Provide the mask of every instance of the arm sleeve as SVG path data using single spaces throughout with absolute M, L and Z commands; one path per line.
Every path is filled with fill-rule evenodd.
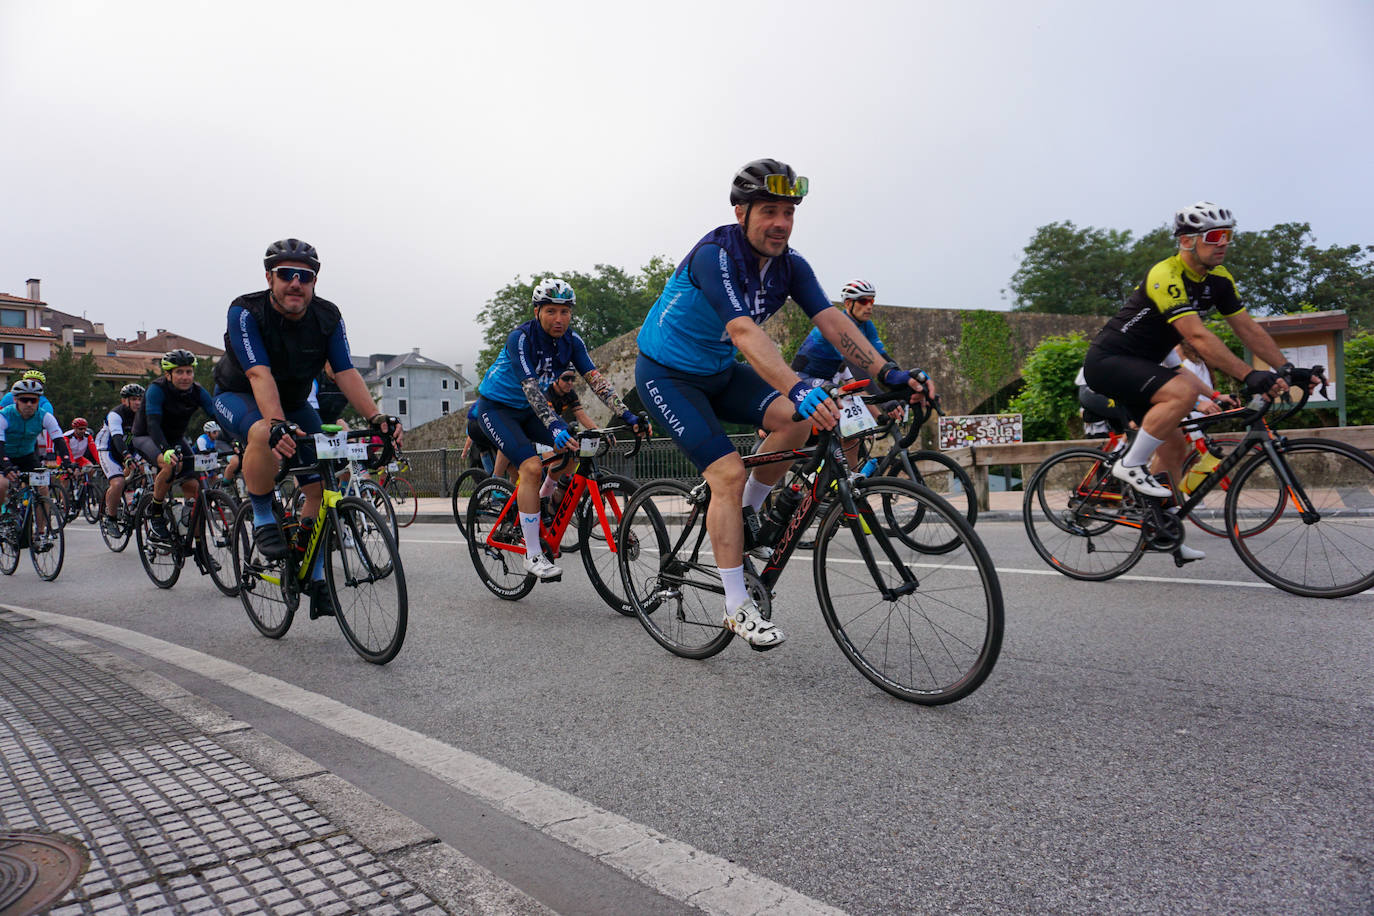
M 823 310 L 834 307 L 821 287 L 810 264 L 801 256 L 794 253 L 790 255 L 792 267 L 790 295 L 812 319 Z
M 335 374 L 353 368 L 349 346 L 344 322 L 341 318 L 339 323 L 330 337 L 327 344 L 327 359 Z
M 724 324 L 738 317 L 752 318 L 752 310 L 744 282 L 726 251 L 718 245 L 704 244 L 699 247 L 693 256 L 688 268 L 691 277 Z
M 228 342 L 240 365 L 245 371 L 256 366 L 270 366 L 260 330 L 251 313 L 241 306 L 231 306 L 228 313 Z

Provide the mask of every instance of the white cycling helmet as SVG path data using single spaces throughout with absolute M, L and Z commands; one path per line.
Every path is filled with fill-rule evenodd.
M 876 291 L 874 286 L 866 280 L 856 279 L 846 284 L 842 289 L 842 300 L 846 301 L 863 298 L 876 297 Z
M 1218 228 L 1234 228 L 1236 224 L 1233 212 L 1208 201 L 1200 201 L 1175 212 L 1174 220 L 1174 235 L 1179 236 L 1195 234 Z
M 45 389 L 44 384 L 35 378 L 23 378 L 15 382 L 10 391 L 17 397 L 21 395 L 34 395 L 43 396 Z
M 565 304 L 570 306 L 575 305 L 576 297 L 573 288 L 565 281 L 559 278 L 548 278 L 537 284 L 534 288 L 532 295 L 532 305 L 537 306 L 548 304 Z
M 203 429 L 204 433 L 208 434 L 211 433 L 217 433 L 221 431 L 221 429 L 217 422 L 213 421 L 209 421 L 204 424 Z

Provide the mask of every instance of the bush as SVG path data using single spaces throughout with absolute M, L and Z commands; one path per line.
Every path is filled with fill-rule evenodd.
M 1009 411 L 1023 414 L 1023 434 L 1026 441 L 1041 441 L 1077 438 L 1081 433 L 1076 378 L 1090 343 L 1081 333 L 1047 337 L 1038 344 L 1028 357 L 1022 369 L 1024 388 L 1009 404 Z

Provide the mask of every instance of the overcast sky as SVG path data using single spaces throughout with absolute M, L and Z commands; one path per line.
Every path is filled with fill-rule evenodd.
M 613 264 L 634 270 L 659 253 L 678 260 L 707 229 L 731 220 L 727 186 L 736 167 L 757 156 L 784 158 L 813 182 L 791 238 L 833 297 L 852 276 L 875 282 L 881 303 L 926 307 L 1008 308 L 1003 292 L 1035 227 L 1056 220 L 1145 232 L 1199 197 L 1232 207 L 1243 229 L 1308 220 L 1321 244 L 1373 243 L 1374 4 L 1363 0 L 1154 4 L 1098 2 L 862 2 L 521 3 L 175 2 L 0 2 L 0 291 L 24 295 L 24 279 L 37 276 L 51 306 L 104 321 L 113 337 L 164 327 L 218 342 L 232 297 L 264 286 L 260 256 L 270 240 L 295 235 L 318 246 L 324 265 L 318 293 L 342 307 L 355 352 L 421 350 L 471 371 L 480 338 L 474 315 L 494 291 L 517 276 Z

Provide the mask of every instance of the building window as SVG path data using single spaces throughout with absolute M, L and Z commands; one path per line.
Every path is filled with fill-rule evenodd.
M 13 327 L 22 328 L 26 326 L 26 313 L 24 310 L 8 309 L 0 309 L 0 327 Z
M 24 344 L 4 343 L 0 345 L 0 358 L 8 359 L 12 358 L 17 359 L 24 359 Z
M 448 380 L 449 379 L 445 378 L 441 380 L 441 387 L 446 390 L 448 387 Z
M 403 416 L 407 415 L 407 403 L 406 399 L 398 399 L 398 415 Z
M 399 387 L 406 387 L 406 377 L 398 377 L 398 381 Z
M 450 401 L 446 400 L 441 400 L 441 406 L 442 414 L 446 415 L 450 413 Z
M 386 381 L 386 387 L 392 387 L 392 378 L 387 376 Z

